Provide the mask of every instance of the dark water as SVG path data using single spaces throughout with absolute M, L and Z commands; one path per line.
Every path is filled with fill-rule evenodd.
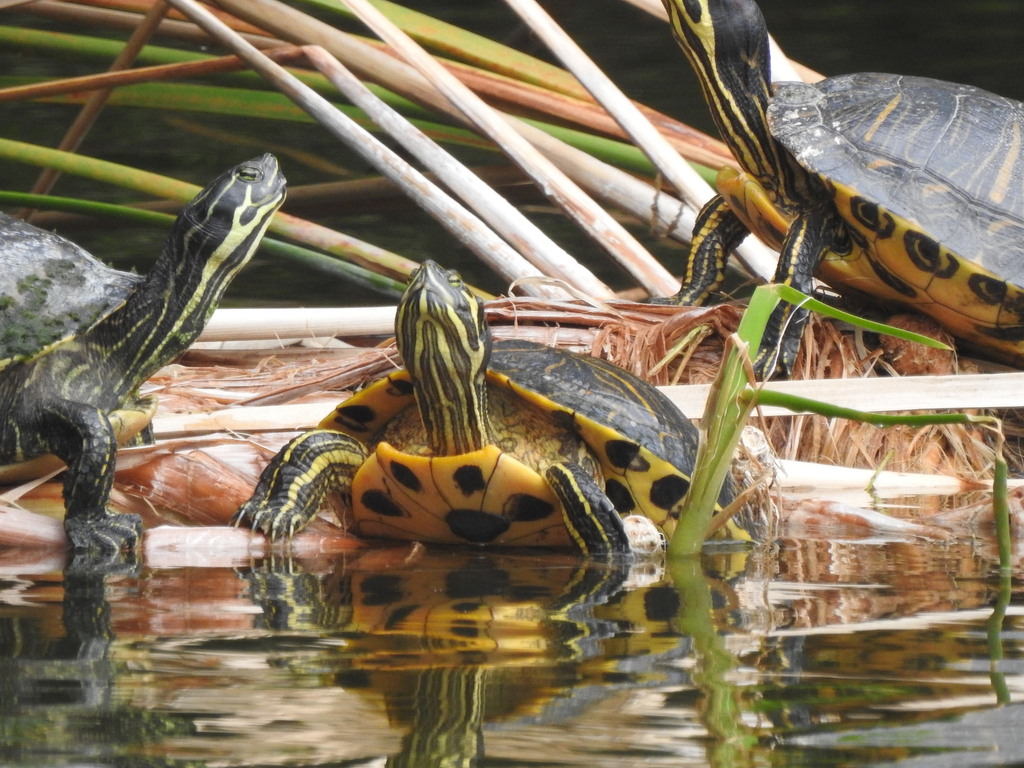
M 1024 99 L 1024 5 L 1014 0 L 987 2 L 893 0 L 885 3 L 767 0 L 763 5 L 770 28 L 790 55 L 827 74 L 869 70 L 905 72 L 969 82 L 1012 97 Z M 228 165 L 269 149 L 295 144 L 326 162 L 348 166 L 361 175 L 368 169 L 318 127 L 267 120 L 220 117 L 184 112 L 171 116 L 133 107 L 107 111 L 84 143 L 83 152 L 204 183 Z M 692 73 L 664 25 L 620 0 L 556 0 L 545 5 L 631 96 L 704 129 L 713 130 Z M 381 210 L 319 210 L 316 218 L 355 236 L 418 260 L 428 257 L 461 267 L 476 284 L 499 293 L 507 287 L 476 265 L 475 260 L 438 225 L 408 204 Z M 336 305 L 379 304 L 385 299 L 360 287 L 276 263 L 264 256 L 256 259 L 232 285 L 227 304 Z M 453 3 L 449 0 L 421 0 L 408 5 L 541 56 L 549 55 L 502 2 Z M 55 144 L 74 114 L 74 108 L 60 105 L 0 104 L 0 122 L 6 137 Z M 123 266 L 137 263 L 142 271 L 161 245 L 159 233 L 119 229 L 115 235 L 105 231 L 75 231 L 75 237 L 96 253 Z M 529 209 L 530 217 L 610 283 L 626 288 L 628 282 L 576 229 L 538 200 Z M 70 60 L 33 56 L 31 51 L 0 51 L 0 74 L 82 74 Z M 293 185 L 336 179 L 306 158 L 285 156 L 282 161 Z M 678 250 L 659 243 L 642 225 L 631 224 L 634 233 L 676 273 L 680 270 Z M 99 199 L 117 198 L 117 191 L 68 178 L 57 187 L 56 194 L 81 193 Z M 5 168 L 5 188 L 27 189 L 37 171 L 13 162 Z M 40 23 L 13 10 L 0 13 L 0 23 Z M 94 35 L 95 29 L 83 25 L 71 31 Z
M 0 758 L 4 765 L 589 766 L 737 766 L 998 765 L 1024 760 L 1020 729 L 1022 630 L 1020 605 L 1011 604 L 1000 643 L 992 647 L 987 633 L 996 586 L 984 548 L 904 542 L 866 544 L 782 540 L 779 552 L 712 556 L 704 561 L 626 568 L 584 564 L 563 556 L 385 549 L 303 562 L 258 563 L 248 567 L 146 568 L 136 577 L 81 577 L 31 572 L 26 559 L 0 558 Z
M 1019 592 L 1013 592 L 1001 636 L 988 633 L 999 588 L 989 545 L 786 540 L 767 554 L 710 557 L 702 569 L 686 564 L 628 572 L 554 556 L 429 553 L 405 561 L 406 549 L 308 561 L 178 567 L 147 561 L 138 575 L 100 579 L 61 575 L 61 559 L 12 550 L 0 552 L 0 764 L 16 766 L 464 765 L 509 766 L 984 766 L 1023 762 L 1024 628 Z M 826 73 L 881 69 L 967 81 L 1024 99 L 1024 4 L 1016 2 L 827 2 L 765 0 L 770 27 L 791 55 Z M 691 75 L 664 29 L 616 0 L 546 4 L 632 95 L 689 122 L 710 127 Z M 139 109 L 105 116 L 83 151 L 203 182 L 225 166 L 285 139 L 281 126 L 184 115 L 185 123 Z M 330 224 L 414 258 L 466 259 L 441 229 L 415 211 L 332 211 Z M 275 265 L 263 258 L 233 287 L 233 303 L 326 304 L 380 303 L 380 297 Z M 500 2 L 449 3 L 410 4 L 532 50 L 529 37 Z M 54 143 L 74 111 L 62 105 L 0 105 L 0 124 L 6 137 Z M 113 234 L 82 230 L 79 239 L 104 257 L 126 264 L 158 248 L 159 236 L 131 230 Z M 315 127 L 289 126 L 286 137 L 335 162 L 348 155 Z M 66 72 L 70 64 L 0 50 L 2 72 Z M 581 253 L 594 250 L 543 208 L 532 213 Z M 324 172 L 291 158 L 287 171 L 296 183 L 325 180 Z M 35 171 L 8 163 L 4 187 L 24 189 Z M 234 140 L 204 138 L 198 127 L 227 131 Z M 25 17 L 5 10 L 0 23 L 21 23 Z

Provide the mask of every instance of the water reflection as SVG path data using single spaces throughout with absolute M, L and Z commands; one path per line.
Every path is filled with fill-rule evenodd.
M 656 577 L 645 577 L 626 567 L 584 563 L 573 559 L 450 552 L 419 553 L 408 567 L 364 570 L 359 563 L 333 572 L 320 581 L 306 574 L 267 565 L 246 574 L 253 586 L 251 594 L 277 629 L 328 629 L 340 643 L 274 661 L 300 678 L 313 678 L 364 698 L 386 713 L 389 728 L 399 731 L 400 742 L 388 765 L 474 765 L 485 749 L 484 725 L 546 719 L 548 710 L 563 713 L 578 710 L 618 689 L 664 682 L 669 676 L 656 669 L 656 660 L 684 657 L 688 642 L 676 626 L 680 607 L 678 593 Z
M 62 577 L 7 553 L 0 554 L 0 756 L 4 764 L 259 765 L 688 765 L 852 765 L 921 760 L 999 747 L 1003 758 L 1017 750 L 1017 706 L 997 707 L 986 627 L 995 593 L 989 555 L 969 544 L 852 543 L 784 540 L 776 552 L 724 554 L 662 568 L 595 565 L 552 554 L 498 554 L 405 548 L 372 550 L 336 559 L 260 562 L 246 568 L 143 569 L 138 576 Z M 1011 703 L 1024 695 L 1020 612 L 1010 605 L 999 666 Z

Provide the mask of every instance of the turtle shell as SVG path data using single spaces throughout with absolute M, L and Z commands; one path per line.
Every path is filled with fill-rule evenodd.
M 487 374 L 494 430 L 507 436 L 477 452 L 455 456 L 432 456 L 416 447 L 412 454 L 403 443 L 395 446 L 378 439 L 401 414 L 417 412 L 411 379 L 406 371 L 397 371 L 351 397 L 320 423 L 320 427 L 340 431 L 368 444 L 372 452 L 353 480 L 352 498 L 357 533 L 431 541 L 455 541 L 564 547 L 569 543 L 556 498 L 529 458 L 522 462 L 505 449 L 505 443 L 515 441 L 529 453 L 533 443 L 563 439 L 565 459 L 585 465 L 597 463 L 606 492 L 620 514 L 644 514 L 670 536 L 674 529 L 679 505 L 688 490 L 698 443 L 697 429 L 660 391 L 612 364 L 525 341 L 495 341 Z M 726 504 L 734 497 L 731 485 L 724 488 L 719 503 Z M 573 443 L 580 443 L 586 455 L 577 455 Z M 555 431 L 552 438 L 538 422 Z
M 602 467 L 607 492 L 620 514 L 644 514 L 670 535 L 675 525 L 672 511 L 688 491 L 700 435 L 690 420 L 657 388 L 606 361 L 589 356 L 578 355 L 523 340 L 496 341 L 488 375 L 502 379 L 526 401 L 550 413 L 554 419 L 571 425 L 594 453 Z M 723 488 L 718 503 L 726 507 L 735 494 L 730 480 Z
M 815 84 L 777 83 L 767 117 L 770 130 L 804 168 L 822 181 L 852 237 L 850 252 L 828 254 L 820 267 L 826 281 L 916 307 L 933 316 L 955 335 L 998 349 L 1004 341 L 1004 357 L 1020 357 L 1020 350 L 1013 346 L 1024 339 L 1024 196 L 1024 104 L 968 86 L 919 77 L 866 73 L 828 78 Z
M 61 237 L 4 214 L 0 214 L 0 369 L 14 361 L 30 359 L 54 345 L 88 328 L 122 304 L 127 296 L 141 280 L 140 276 L 115 270 L 103 264 L 77 245 Z

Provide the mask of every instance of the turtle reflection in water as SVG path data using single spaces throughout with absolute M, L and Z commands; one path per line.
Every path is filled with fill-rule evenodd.
M 355 535 L 437 542 L 576 548 L 589 555 L 630 552 L 620 514 L 642 514 L 670 537 L 689 486 L 698 442 L 697 429 L 660 391 L 610 363 L 523 341 L 493 343 L 481 304 L 456 273 L 427 261 L 411 277 L 396 314 L 396 338 L 406 369 L 390 375 L 344 402 L 315 429 L 286 444 L 264 472 L 253 496 L 235 517 L 274 538 L 287 538 L 307 524 L 328 491 L 339 490 L 350 505 Z M 731 480 L 721 492 L 720 505 L 732 500 Z
M 250 595 L 274 631 L 344 638 L 344 643 L 318 644 L 313 653 L 281 654 L 276 659 L 307 685 L 310 675 L 384 708 L 391 727 L 402 731 L 402 743 L 387 765 L 473 765 L 483 754 L 486 726 L 526 719 L 555 720 L 619 690 L 686 682 L 687 672 L 664 662 L 687 655 L 690 641 L 678 624 L 683 606 L 675 586 L 657 575 L 643 576 L 627 567 L 551 554 L 543 557 L 506 552 L 429 549 L 407 563 L 382 566 L 377 552 L 370 553 L 372 564 L 356 559 L 325 576 L 269 565 L 249 571 Z M 716 597 L 722 616 L 736 614 L 736 595 L 723 585 L 724 592 Z
M 118 439 L 125 440 L 146 426 L 155 409 L 155 399 L 137 397 L 138 387 L 161 367 L 179 356 L 200 333 L 234 275 L 249 261 L 273 215 L 284 200 L 286 184 L 275 157 L 267 154 L 228 170 L 203 189 L 181 212 L 171 229 L 162 254 L 145 278 L 108 268 L 68 241 L 7 216 L 0 217 L 0 459 L 0 481 L 9 482 L 44 472 L 59 461 L 68 465 L 64 483 L 65 529 L 77 554 L 110 559 L 137 541 L 142 523 L 137 515 L 119 515 L 108 509 Z

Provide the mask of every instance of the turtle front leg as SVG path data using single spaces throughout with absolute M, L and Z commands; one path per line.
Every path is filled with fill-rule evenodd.
M 824 206 L 796 219 L 791 226 L 783 243 L 774 282 L 791 286 L 809 296 L 814 290 L 813 278 L 823 254 L 836 238 L 840 225 L 836 214 Z M 784 377 L 792 373 L 801 341 L 802 332 L 808 318 L 808 310 L 782 301 L 774 310 L 765 328 L 760 348 L 753 361 L 753 368 L 759 379 L 766 380 L 775 372 Z
M 564 522 L 575 544 L 582 554 L 590 556 L 619 555 L 631 554 L 632 548 L 621 518 L 611 501 L 592 476 L 576 463 L 552 464 L 545 472 L 545 478 L 562 504 Z
M 720 195 L 715 195 L 701 210 L 695 222 L 691 245 L 686 262 L 681 286 L 678 293 L 669 298 L 651 298 L 651 303 L 683 306 L 704 304 L 713 292 L 719 289 L 725 278 L 725 269 L 729 255 L 742 241 L 748 232 L 744 224 L 729 207 L 727 201 Z
M 367 460 L 367 449 L 362 443 L 344 434 L 331 430 L 318 429 L 300 435 L 284 446 L 263 471 L 251 498 L 241 506 L 231 521 L 236 525 L 244 523 L 276 540 L 290 538 L 303 529 L 317 513 L 328 492 L 337 491 L 350 502 L 352 481 L 358 468 Z
M 117 443 L 114 429 L 105 413 L 91 405 L 68 401 L 60 401 L 47 407 L 40 426 L 40 434 L 46 435 L 47 448 L 68 465 L 63 490 L 66 511 L 64 527 L 76 554 L 112 559 L 124 549 L 133 549 L 138 540 L 142 529 L 141 517 L 134 514 L 120 514 L 109 510 L 108 505 L 114 477 Z

